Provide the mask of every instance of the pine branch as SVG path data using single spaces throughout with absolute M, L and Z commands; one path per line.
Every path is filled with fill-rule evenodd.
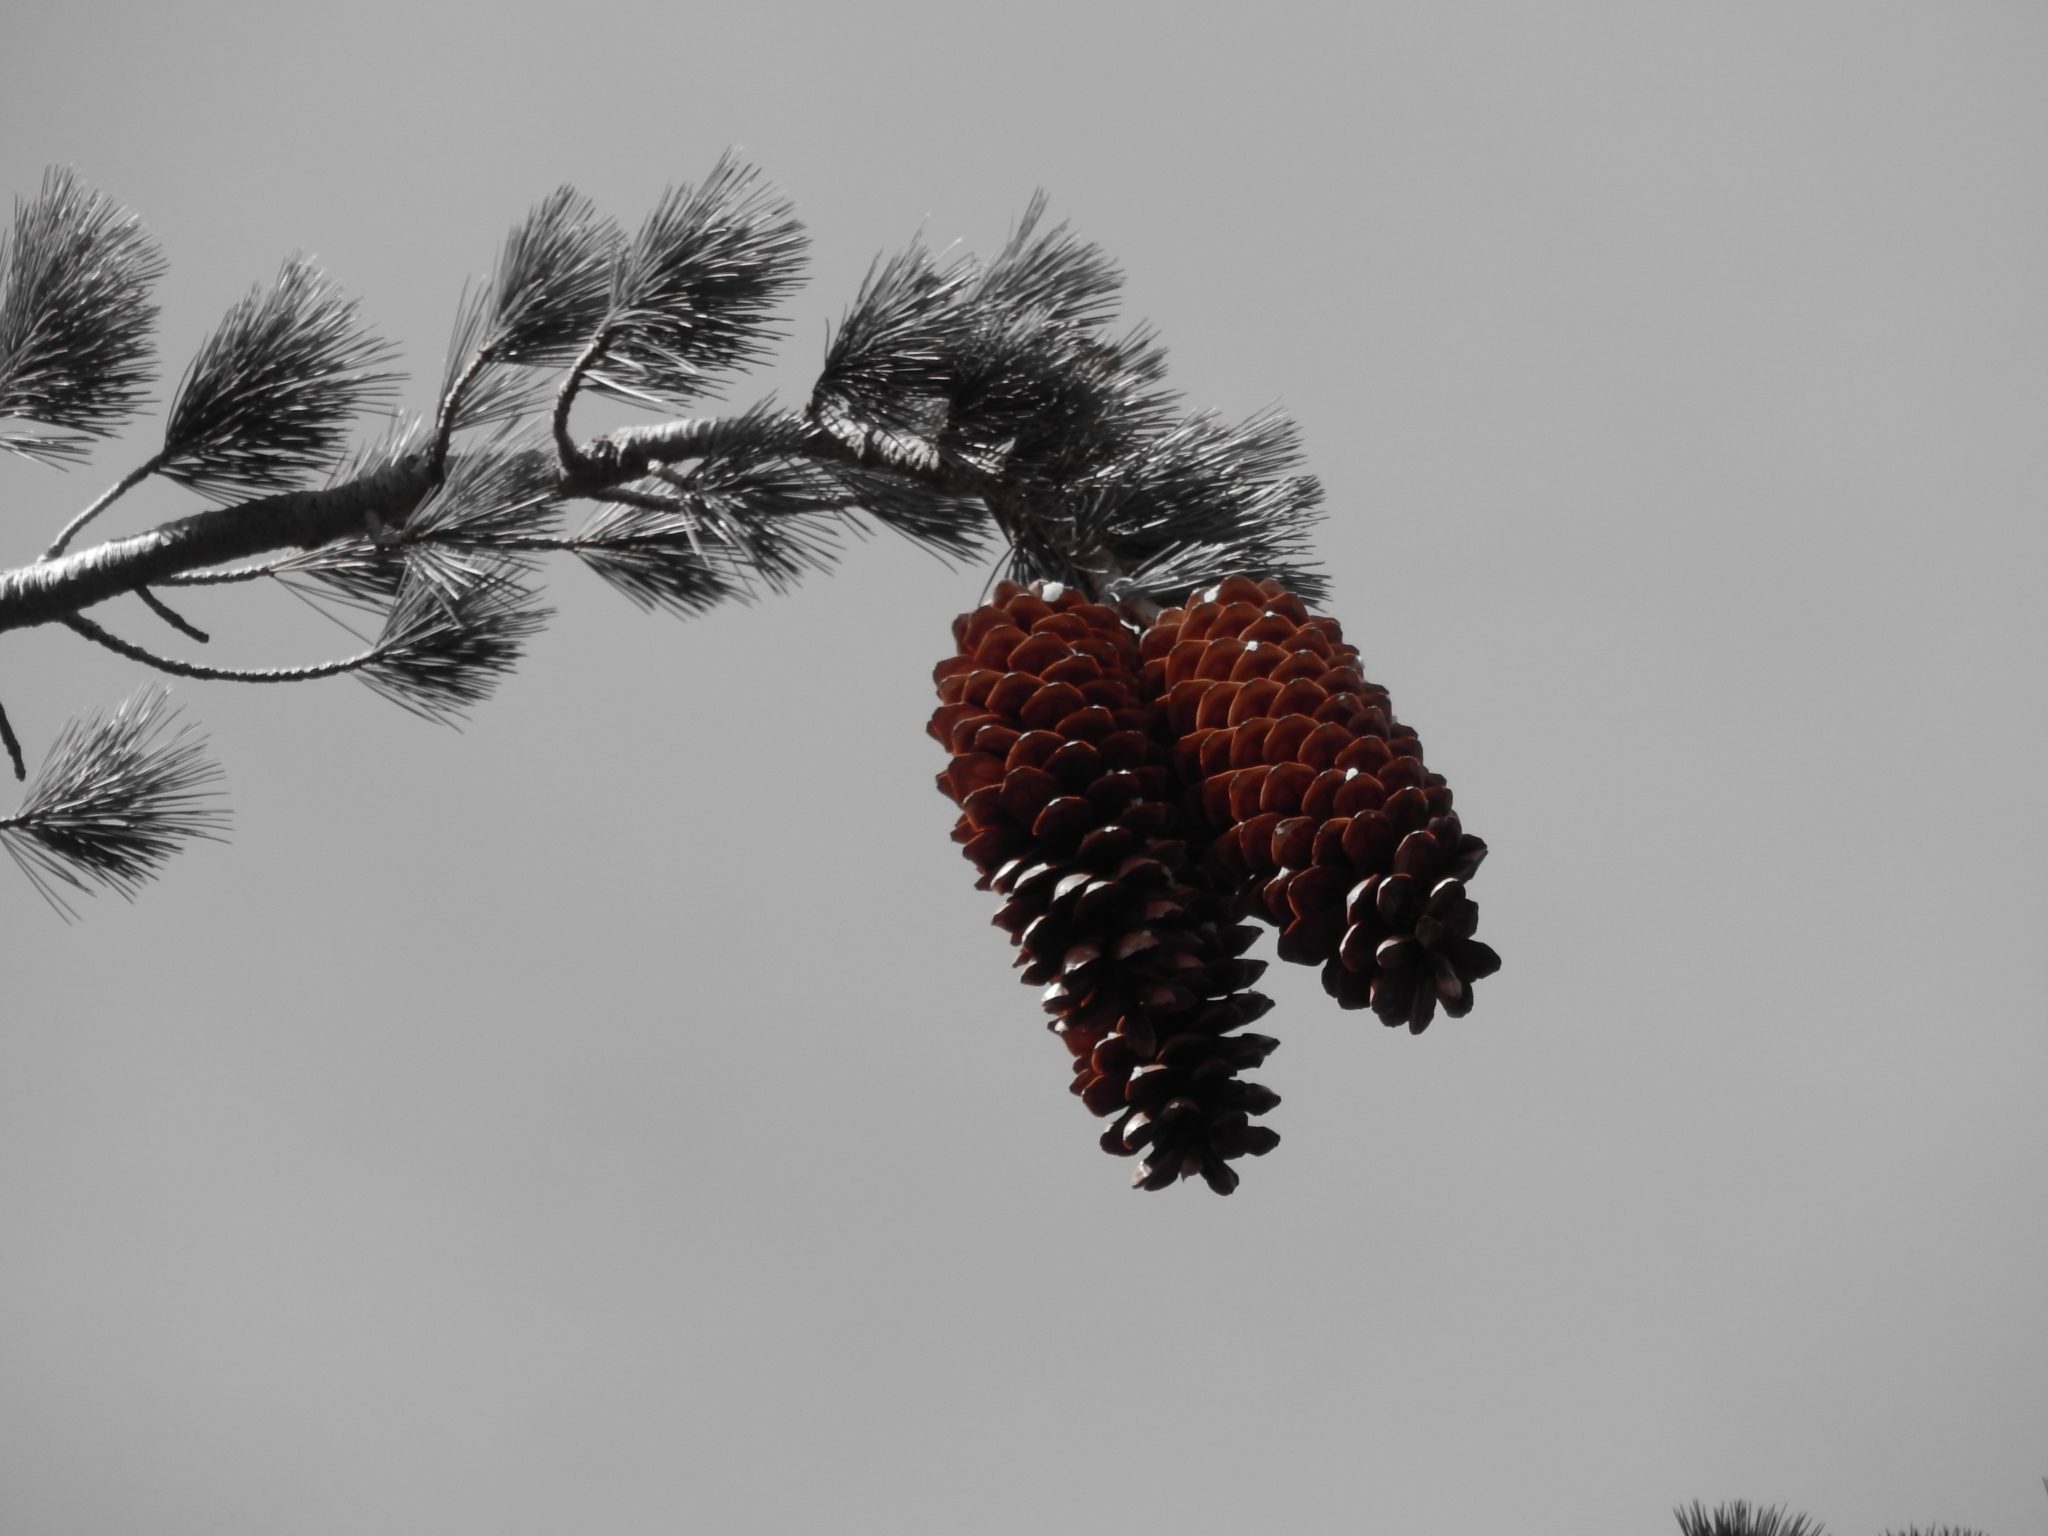
M 232 310 L 193 360 L 171 402 L 162 450 L 72 520 L 37 564 L 0 574 L 0 630 L 56 621 L 136 662 L 182 677 L 255 683 L 349 674 L 430 720 L 453 721 L 489 694 L 547 618 L 528 582 L 539 555 L 570 552 L 638 604 L 688 615 L 831 568 L 862 513 L 948 561 L 982 555 L 991 525 L 1004 536 L 1012 575 L 1067 581 L 1134 609 L 1233 573 L 1277 575 L 1311 599 L 1323 591 L 1306 558 L 1321 488 L 1302 473 L 1293 425 L 1269 414 L 1235 427 L 1181 413 L 1150 330 L 1113 331 L 1122 277 L 1101 250 L 1046 220 L 1037 195 L 995 258 L 935 257 L 918 245 L 870 270 L 802 410 L 764 403 L 730 415 L 637 426 L 578 442 L 569 418 L 584 389 L 661 409 L 720 393 L 722 375 L 758 359 L 802 262 L 803 232 L 785 200 L 728 157 L 697 187 L 668 192 L 631 238 L 568 187 L 546 197 L 509 233 L 492 276 L 464 292 L 431 422 L 395 422 L 379 443 L 344 459 L 350 417 L 391 394 L 390 349 L 363 329 L 353 305 L 301 260 Z M 160 656 L 84 617 L 86 607 L 130 591 L 188 638 L 206 638 L 149 590 L 154 586 L 231 584 L 269 576 L 343 626 L 330 601 L 380 616 L 382 631 L 356 654 L 310 667 L 231 669 Z M 103 415 L 147 378 L 145 288 L 162 264 L 136 233 L 65 183 L 9 249 L 47 249 L 67 217 L 121 258 L 125 299 L 20 300 L 63 288 L 14 276 L 0 308 L 0 340 L 36 306 L 97 316 Z M 67 542 L 120 494 L 154 472 L 227 504 L 69 556 Z M 48 897 L 83 878 L 51 848 L 35 797 L 0 833 Z M 561 527 L 569 500 L 595 505 L 573 534 Z M 102 882 L 141 878 L 106 854 Z
M 759 407 L 728 418 L 624 431 L 585 445 L 568 440 L 566 414 L 581 369 L 619 384 L 620 358 L 641 360 L 625 372 L 673 392 L 702 390 L 709 368 L 746 360 L 760 340 L 766 307 L 792 277 L 800 233 L 784 206 L 728 160 L 696 191 L 670 194 L 629 245 L 583 200 L 565 190 L 544 201 L 509 237 L 495 278 L 469 302 L 461 332 L 473 355 L 452 377 L 441 428 L 469 419 L 464 392 L 534 361 L 560 363 L 583 338 L 558 397 L 556 454 L 496 446 L 437 460 L 448 432 L 437 429 L 422 452 L 403 437 L 366 480 L 398 494 L 351 496 L 362 517 L 350 527 L 310 503 L 295 503 L 305 535 L 273 510 L 275 539 L 205 524 L 219 564 L 297 541 L 315 552 L 245 570 L 199 574 L 193 561 L 134 572 L 152 581 L 311 575 L 352 600 L 389 603 L 403 567 L 383 545 L 491 548 L 501 555 L 569 548 L 638 600 L 691 612 L 760 583 L 773 590 L 831 562 L 848 513 L 861 509 L 948 559 L 978 554 L 991 511 L 1010 542 L 1013 572 L 1162 592 L 1243 568 L 1283 575 L 1315 596 L 1318 583 L 1302 558 L 1319 491 L 1313 480 L 1284 472 L 1295 452 L 1291 427 L 1267 419 L 1237 429 L 1168 420 L 1162 353 L 1148 334 L 1107 335 L 1120 280 L 1112 263 L 1062 227 L 1042 229 L 1043 199 L 1035 200 L 994 262 L 935 261 L 918 248 L 874 269 L 834 342 L 806 412 Z M 20 602 L 88 574 L 74 568 L 0 586 L 0 628 L 57 615 L 20 616 Z M 294 331 L 252 300 L 227 333 L 277 337 Z M 596 499 L 604 510 L 571 539 L 555 531 L 559 502 Z M 340 313 L 330 296 L 278 300 L 278 312 Z M 157 552 L 111 547 L 93 573 Z M 608 283 L 596 332 L 588 337 L 601 267 Z M 215 340 L 218 356 L 241 355 L 254 344 Z M 685 459 L 697 468 L 659 478 Z
M 161 467 L 162 457 L 161 453 L 136 466 L 71 519 L 44 552 L 42 559 L 50 559 L 60 555 L 78 533 L 122 496 Z
M 172 400 L 159 472 L 212 499 L 284 490 L 339 461 L 346 447 L 345 428 L 355 414 L 393 396 L 400 375 L 379 368 L 396 353 L 362 327 L 354 305 L 302 258 L 291 259 L 269 290 L 257 289 L 230 311 L 193 360 Z
M 924 486 L 905 476 L 848 463 L 843 449 L 798 417 L 762 404 L 735 417 L 623 433 L 599 442 L 587 461 L 608 476 L 644 469 L 648 479 L 600 493 L 605 504 L 572 539 L 562 542 L 606 580 L 641 604 L 688 614 L 746 592 L 753 579 L 779 593 L 808 573 L 830 568 L 855 510 L 864 510 L 948 559 L 980 552 L 987 512 L 975 499 Z M 687 471 L 668 466 L 694 458 Z
M 139 586 L 165 584 L 181 575 L 287 548 L 309 549 L 340 539 L 360 536 L 374 520 L 388 526 L 401 525 L 433 486 L 420 456 L 411 455 L 355 479 L 328 488 L 281 493 L 177 519 L 150 530 L 68 555 L 0 573 L 0 631 L 51 622 Z
M 257 564 L 182 573 L 166 578 L 162 585 L 180 587 L 217 586 L 244 584 L 270 578 L 294 591 L 302 590 L 292 579 L 303 575 L 334 589 L 330 595 L 350 606 L 371 608 L 380 614 L 388 610 L 402 576 L 404 560 L 395 550 L 363 538 L 347 538 Z
M 76 915 L 64 898 L 64 888 L 86 894 L 97 884 L 130 898 L 183 843 L 196 838 L 219 840 L 226 832 L 227 812 L 209 803 L 221 771 L 204 753 L 203 741 L 189 725 L 170 730 L 175 715 L 161 690 L 145 690 L 107 716 L 69 723 L 53 745 L 17 811 L 0 822 L 0 843 L 50 904 L 68 918 Z
M 736 413 L 710 417 L 686 418 L 616 430 L 579 447 L 579 460 L 607 481 L 638 477 L 658 466 L 716 457 L 808 454 L 815 431 L 800 413 L 780 407 L 770 398 Z
M 491 549 L 501 556 L 569 548 L 643 600 L 691 611 L 760 582 L 773 589 L 830 562 L 847 514 L 860 509 L 949 559 L 978 554 L 991 513 L 1011 545 L 1011 571 L 1161 593 L 1243 568 L 1281 575 L 1313 597 L 1321 585 L 1304 560 L 1320 488 L 1295 473 L 1293 429 L 1273 418 L 1229 430 L 1203 418 L 1173 425 L 1161 351 L 1148 332 L 1110 335 L 1121 277 L 1099 249 L 1044 221 L 1045 199 L 1036 196 L 994 260 L 934 259 L 919 246 L 875 267 L 835 337 L 806 411 L 757 407 L 732 417 L 624 431 L 583 445 L 568 439 L 565 415 L 580 380 L 640 396 L 707 393 L 713 371 L 751 360 L 764 341 L 769 306 L 794 281 L 802 234 L 786 204 L 728 159 L 699 188 L 669 193 L 630 241 L 571 189 L 557 190 L 509 233 L 494 276 L 466 301 L 436 426 L 424 441 L 403 436 L 331 492 L 264 497 L 89 552 L 93 558 L 0 576 L 0 629 L 59 618 L 105 596 L 151 584 L 309 575 L 353 601 L 392 602 L 404 567 L 391 548 Z M 341 418 L 389 381 L 371 367 L 386 354 L 356 326 L 352 308 L 299 262 L 271 290 L 239 306 L 195 362 L 173 406 L 165 471 L 215 493 L 285 483 L 335 455 Z M 494 379 L 565 364 L 555 455 L 497 445 L 450 455 L 452 431 L 488 418 Z M 596 499 L 604 510 L 573 538 L 557 532 L 560 501 Z M 235 570 L 232 562 L 296 544 L 308 553 Z
M 808 402 L 572 438 L 569 415 L 584 389 L 662 409 L 721 392 L 722 376 L 761 357 L 803 260 L 803 232 L 785 200 L 728 157 L 699 186 L 668 192 L 631 238 L 568 187 L 546 197 L 509 233 L 492 276 L 464 292 L 432 421 L 394 424 L 381 441 L 345 460 L 349 419 L 392 393 L 391 350 L 364 330 L 351 303 L 300 259 L 232 310 L 190 364 L 169 408 L 163 448 L 71 521 L 37 564 L 0 574 L 0 630 L 56 621 L 138 663 L 189 678 L 279 683 L 349 673 L 428 719 L 451 721 L 488 695 L 547 617 L 528 582 L 539 555 L 570 552 L 640 605 L 689 614 L 830 568 L 862 513 L 949 561 L 982 555 L 991 524 L 1003 534 L 1013 575 L 1071 581 L 1104 598 L 1143 604 L 1241 570 L 1280 576 L 1310 598 L 1323 586 L 1305 562 L 1321 489 L 1299 472 L 1295 429 L 1270 414 L 1233 428 L 1180 414 L 1151 331 L 1113 332 L 1122 277 L 1101 250 L 1046 220 L 1037 195 L 993 260 L 933 256 L 919 245 L 874 266 L 835 334 Z M 32 400 L 48 422 L 74 434 L 108 430 L 148 382 L 148 287 L 163 263 L 130 220 L 57 175 L 16 225 L 0 267 L 0 405 Z M 357 654 L 311 667 L 231 669 L 160 656 L 84 617 L 83 609 L 129 591 L 190 639 L 206 638 L 151 591 L 152 586 L 232 584 L 269 576 L 337 621 L 328 601 L 380 615 L 382 631 Z M 39 790 L 0 834 L 47 895 L 90 876 L 126 889 L 162 854 L 52 853 L 50 799 Z M 69 556 L 67 543 L 121 493 L 157 472 L 225 505 Z M 116 723 L 59 744 L 64 752 L 119 752 L 144 727 Z M 77 453 L 73 438 L 0 440 L 52 460 Z M 143 804 L 125 779 L 91 805 Z M 595 504 L 575 533 L 561 528 L 569 500 Z
M 327 612 L 289 578 L 304 574 L 324 586 L 340 603 L 384 616 L 394 602 L 406 562 L 398 546 L 398 531 L 411 525 L 421 509 L 445 493 L 451 473 L 445 464 L 437 474 L 429 459 L 432 445 L 422 446 L 427 430 L 417 419 L 394 417 L 383 438 L 358 450 L 329 477 L 331 489 L 386 475 L 424 486 L 415 501 L 388 510 L 374 502 L 366 506 L 356 531 L 281 559 L 254 566 L 194 574 L 184 579 L 199 584 L 242 581 L 270 575 L 323 613 Z
M 159 654 L 117 636 L 84 616 L 74 615 L 62 621 L 67 628 L 107 650 L 166 674 L 193 680 L 250 683 L 298 683 L 359 671 L 378 658 L 375 648 L 355 656 L 329 662 L 289 668 L 235 668 L 188 662 Z
M 139 408 L 155 375 L 150 335 L 159 312 L 148 296 L 166 261 L 134 215 L 81 186 L 68 168 L 47 171 L 37 199 L 16 205 L 12 229 L 0 239 L 0 418 L 31 419 L 63 430 L 57 435 L 0 433 L 0 448 L 52 464 L 82 459 L 90 439 L 112 434 Z

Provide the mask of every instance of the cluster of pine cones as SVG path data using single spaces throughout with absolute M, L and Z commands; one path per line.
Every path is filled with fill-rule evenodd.
M 1134 1184 L 1158 1190 L 1194 1174 L 1225 1195 L 1239 1183 L 1233 1160 L 1273 1149 L 1278 1134 L 1254 1120 L 1279 1102 L 1273 1091 L 1240 1076 L 1276 1049 L 1273 1037 L 1244 1030 L 1272 1006 L 1253 986 L 1266 966 L 1245 956 L 1262 918 L 1278 927 L 1280 958 L 1321 967 L 1325 989 L 1340 1003 L 1421 1033 L 1439 1008 L 1455 1018 L 1471 1009 L 1473 982 L 1499 969 L 1498 955 L 1473 937 L 1478 910 L 1464 889 L 1487 849 L 1461 827 L 1443 777 L 1426 769 L 1416 734 L 1393 718 L 1384 689 L 1366 681 L 1335 619 L 1314 615 L 1278 582 L 1233 577 L 1138 627 L 1072 588 L 999 584 L 990 603 L 954 621 L 955 652 L 934 669 L 940 700 L 928 730 L 952 755 L 937 784 L 961 809 L 953 835 L 1003 904 L 993 920 L 1012 935 L 1024 981 L 1043 988 L 1044 1007 L 1073 1058 L 1073 1092 L 1107 1124 L 1103 1149 L 1139 1159 Z

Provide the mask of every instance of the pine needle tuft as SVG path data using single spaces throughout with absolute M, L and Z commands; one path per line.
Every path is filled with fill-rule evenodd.
M 26 419 L 63 429 L 59 434 L 0 433 L 0 449 L 54 464 L 84 459 L 90 439 L 110 435 L 140 407 L 156 374 L 150 337 L 158 312 L 148 293 L 167 266 L 160 250 L 133 214 L 80 185 L 69 169 L 51 169 L 35 201 L 16 204 L 12 229 L 0 235 L 0 418 Z
M 540 368 L 569 365 L 603 322 L 610 303 L 612 271 L 625 239 L 614 220 L 599 214 L 590 200 L 566 185 L 552 193 L 509 233 L 491 286 L 492 308 L 488 344 L 496 359 Z
M 767 350 L 774 306 L 797 286 L 806 248 L 803 228 L 785 197 L 760 183 L 758 172 L 726 156 L 696 188 L 670 189 L 613 264 L 609 308 L 604 324 L 612 339 L 588 380 L 595 390 L 634 400 L 679 403 L 717 393 L 711 375 L 755 363 Z
M 494 274 L 463 297 L 451 343 L 441 392 L 450 432 L 516 420 L 543 400 L 556 383 L 545 370 L 569 365 L 600 330 L 610 305 L 612 274 L 625 240 L 620 228 L 573 188 L 565 185 L 547 197 L 509 233 Z
M 520 571 L 503 563 L 469 566 L 434 561 L 430 568 L 410 559 L 373 658 L 357 674 L 377 692 L 424 718 L 452 725 L 487 698 L 517 664 L 525 641 L 544 627 L 551 614 L 519 578 Z
M 355 305 L 303 258 L 289 259 L 271 288 L 255 290 L 231 310 L 195 356 L 175 394 L 167 423 L 161 473 L 217 500 L 294 488 L 310 475 L 332 467 L 345 451 L 347 426 L 356 413 L 391 400 L 401 375 L 380 368 L 395 351 L 364 328 Z
M 193 726 L 171 727 L 176 715 L 162 689 L 148 689 L 108 714 L 70 721 L 56 740 L 15 815 L 0 821 L 0 843 L 50 904 L 68 919 L 77 915 L 63 897 L 63 888 L 88 894 L 96 883 L 130 899 L 187 839 L 221 840 L 229 823 L 227 811 L 211 803 L 222 775 Z

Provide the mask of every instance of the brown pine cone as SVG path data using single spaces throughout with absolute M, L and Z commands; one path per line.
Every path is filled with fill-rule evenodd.
M 1167 718 L 1193 819 L 1213 837 L 1209 862 L 1237 885 L 1238 907 L 1279 925 L 1281 958 L 1322 967 L 1325 989 L 1346 1008 L 1371 1007 L 1384 1022 L 1422 1032 L 1440 1004 L 1454 1018 L 1470 1011 L 1473 983 L 1500 968 L 1497 953 L 1472 937 L 1477 909 L 1463 888 L 1486 854 L 1485 843 L 1462 830 L 1444 777 L 1426 769 L 1416 733 L 1394 718 L 1385 689 L 1366 680 L 1335 619 L 1311 615 L 1303 602 L 1276 582 L 1234 577 L 1162 612 L 1142 637 L 1142 691 Z
M 1098 1115 L 1117 1117 L 1102 1139 L 1106 1151 L 1142 1155 L 1135 1183 L 1157 1189 L 1196 1173 L 1225 1194 L 1238 1183 L 1231 1159 L 1270 1150 L 1278 1137 L 1247 1120 L 1277 1104 L 1276 1095 L 1235 1075 L 1265 1057 L 1276 1042 L 1229 1032 L 1263 1014 L 1269 1000 L 1248 990 L 1264 963 L 1239 958 L 1257 931 L 1231 922 L 1229 896 L 1188 847 L 1171 755 L 1139 695 L 1136 638 L 1115 612 L 1059 586 L 1033 590 L 1005 582 L 988 605 L 955 621 L 956 654 L 934 669 L 941 702 L 928 728 L 954 755 L 936 783 L 963 811 L 953 834 L 980 871 L 979 885 L 1005 897 L 994 921 L 1012 934 L 1024 980 L 1044 988 L 1043 1003 L 1074 1058 L 1073 1091 Z

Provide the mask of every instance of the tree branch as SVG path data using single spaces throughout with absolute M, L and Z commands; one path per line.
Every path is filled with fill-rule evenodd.
M 569 420 L 574 401 L 589 371 L 603 358 L 613 339 L 612 331 L 608 328 L 598 331 L 566 373 L 559 387 L 551 417 L 551 431 L 563 473 L 581 482 L 589 478 L 594 470 L 569 434 Z
M 378 659 L 388 648 L 380 644 L 360 654 L 339 660 L 296 668 L 262 669 L 232 669 L 185 662 L 157 654 L 119 638 L 92 621 L 74 614 L 59 621 L 80 635 L 124 657 L 170 675 L 200 680 L 268 683 L 297 682 L 339 675 L 359 670 Z
M 288 557 L 284 560 L 268 562 L 253 566 L 244 566 L 212 570 L 185 572 L 164 579 L 159 585 L 184 587 L 231 584 L 252 581 L 274 575 L 287 564 L 292 557 Z
M 322 489 L 281 493 L 179 519 L 147 532 L 0 574 L 0 632 L 63 620 L 94 604 L 192 570 L 223 564 L 288 547 L 312 547 L 364 531 L 373 512 L 388 525 L 402 524 L 431 488 L 423 462 L 410 456 L 348 483 Z
M 94 604 L 153 585 L 203 584 L 254 577 L 267 571 L 217 572 L 207 570 L 286 548 L 311 548 L 379 528 L 399 530 L 439 483 L 426 452 L 418 451 L 334 487 L 274 494 L 169 522 L 143 533 L 0 574 L 0 632 L 66 620 Z M 675 421 L 622 429 L 574 446 L 573 469 L 555 469 L 556 490 L 562 497 L 600 499 L 663 465 L 701 458 L 717 449 L 719 436 L 732 430 L 732 418 L 682 418 Z M 789 431 L 794 456 L 904 477 L 952 495 L 988 498 L 997 480 L 988 473 L 895 451 L 871 438 L 856 448 L 820 428 L 800 429 L 793 418 L 763 428 Z

